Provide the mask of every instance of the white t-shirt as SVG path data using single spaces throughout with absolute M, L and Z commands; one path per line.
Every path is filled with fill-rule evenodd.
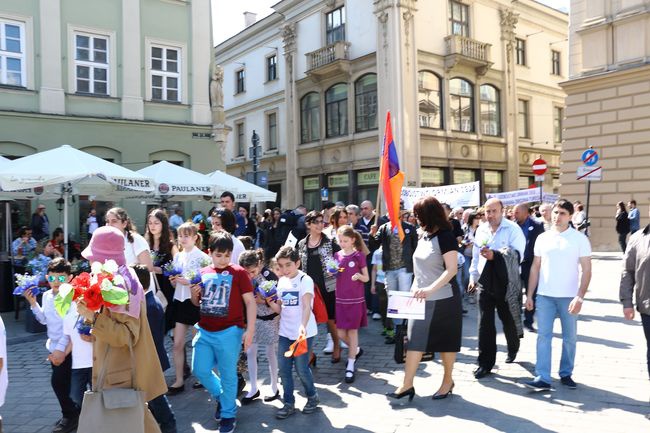
M 383 251 L 382 246 L 373 252 L 371 263 L 375 267 L 376 271 L 376 283 L 385 283 L 385 274 L 383 270 Z
M 287 338 L 291 340 L 296 340 L 299 335 L 299 329 L 302 322 L 302 305 L 303 295 L 308 293 L 314 295 L 314 284 L 312 278 L 300 270 L 297 276 L 291 279 L 287 277 L 280 277 L 277 288 L 278 298 L 282 300 L 282 310 L 280 316 L 280 328 L 279 335 Z M 306 329 L 306 334 L 307 338 L 317 335 L 317 326 L 313 312 L 311 312 Z M 311 306 L 313 309 L 313 297 Z
M 77 309 L 76 302 L 72 302 L 71 306 L 63 320 L 63 333 L 70 336 L 70 339 L 72 343 L 72 369 L 92 368 L 93 364 L 93 344 L 81 339 L 79 332 L 76 328 L 77 321 L 80 319 Z
M 134 242 L 130 243 L 125 234 L 125 257 L 127 265 L 132 265 L 138 263 L 137 257 L 144 251 L 149 251 L 149 246 L 147 242 L 144 237 L 137 233 L 132 232 L 133 241 Z
M 591 256 L 591 247 L 588 238 L 574 229 L 569 227 L 566 231 L 559 232 L 553 228 L 539 235 L 534 245 L 534 255 L 541 258 L 541 266 L 537 294 L 552 297 L 575 297 L 579 289 L 579 258 Z
M 231 255 L 231 259 L 230 263 L 238 265 L 239 264 L 238 260 L 241 253 L 245 251 L 245 248 L 243 244 L 238 238 L 233 235 L 232 237 L 233 243 L 233 250 Z
M 2 319 L 0 316 L 0 357 L 3 361 L 2 369 L 0 373 L 0 407 L 4 405 L 7 386 L 8 386 L 8 366 L 7 359 L 6 336 L 6 330 Z
M 88 233 L 92 235 L 94 232 L 98 227 L 97 217 L 95 216 L 89 216 L 87 219 L 88 229 Z
M 184 274 L 193 271 L 200 275 L 200 269 L 205 266 L 205 261 L 212 263 L 210 257 L 198 248 L 194 247 L 190 252 L 183 251 L 179 252 L 174 258 L 174 264 L 182 269 Z M 191 293 L 190 286 L 177 283 L 175 285 L 174 299 L 182 302 L 191 298 Z

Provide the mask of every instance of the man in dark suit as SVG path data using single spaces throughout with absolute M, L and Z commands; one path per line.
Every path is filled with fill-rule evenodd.
M 525 294 L 526 293 L 530 271 L 534 256 L 533 254 L 535 242 L 538 236 L 545 231 L 543 224 L 531 218 L 531 210 L 526 203 L 520 203 L 515 207 L 514 214 L 515 220 L 522 230 L 526 240 L 526 245 L 523 260 L 521 264 L 521 270 L 522 286 Z M 524 310 L 524 327 L 531 332 L 535 332 L 534 324 L 534 315 L 535 309 L 531 310 Z

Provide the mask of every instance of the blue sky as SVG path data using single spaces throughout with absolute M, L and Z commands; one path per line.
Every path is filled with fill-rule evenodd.
M 268 15 L 274 11 L 270 8 L 280 0 L 241 0 L 237 1 L 229 0 L 212 0 L 213 30 L 214 44 L 218 44 L 241 31 L 244 27 L 244 18 L 243 13 L 247 11 L 257 13 L 258 20 Z M 568 11 L 569 5 L 569 0 L 537 0 L 540 2 L 556 8 Z

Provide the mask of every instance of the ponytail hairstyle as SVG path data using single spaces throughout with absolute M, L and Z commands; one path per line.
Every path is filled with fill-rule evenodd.
M 258 251 L 252 250 L 244 250 L 240 255 L 238 259 L 239 265 L 245 268 L 256 267 L 263 263 L 263 258 L 261 261 L 259 256 Z
M 158 208 L 150 211 L 147 217 L 145 236 L 150 248 L 153 249 L 154 241 L 153 235 L 149 231 L 148 224 L 149 218 L 153 217 L 157 219 L 161 222 L 162 226 L 159 242 L 159 252 L 162 254 L 170 254 L 172 249 L 173 244 L 171 239 L 172 237 L 167 214 L 165 210 L 160 208 Z
M 113 207 L 106 212 L 107 215 L 110 214 L 114 215 L 117 219 L 126 224 L 126 226 L 124 230 L 129 243 L 133 243 L 134 239 L 132 233 L 136 231 L 135 227 L 132 221 L 129 217 L 125 209 L 118 207 Z
M 190 222 L 186 222 L 177 228 L 177 232 L 180 236 L 180 234 L 185 234 L 191 236 L 196 236 L 195 245 L 197 248 L 201 249 L 202 243 L 202 237 L 198 230 L 197 226 Z
M 365 255 L 369 255 L 369 250 L 366 245 L 360 233 L 351 226 L 346 225 L 340 227 L 337 231 L 338 236 L 343 236 L 353 239 L 353 244 L 355 249 Z

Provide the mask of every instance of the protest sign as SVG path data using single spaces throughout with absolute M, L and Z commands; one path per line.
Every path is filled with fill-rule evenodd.
M 468 183 L 436 187 L 414 188 L 402 187 L 401 198 L 404 203 L 404 209 L 412 209 L 416 202 L 423 197 L 434 196 L 442 203 L 446 203 L 452 207 L 468 207 L 480 205 L 480 181 Z

